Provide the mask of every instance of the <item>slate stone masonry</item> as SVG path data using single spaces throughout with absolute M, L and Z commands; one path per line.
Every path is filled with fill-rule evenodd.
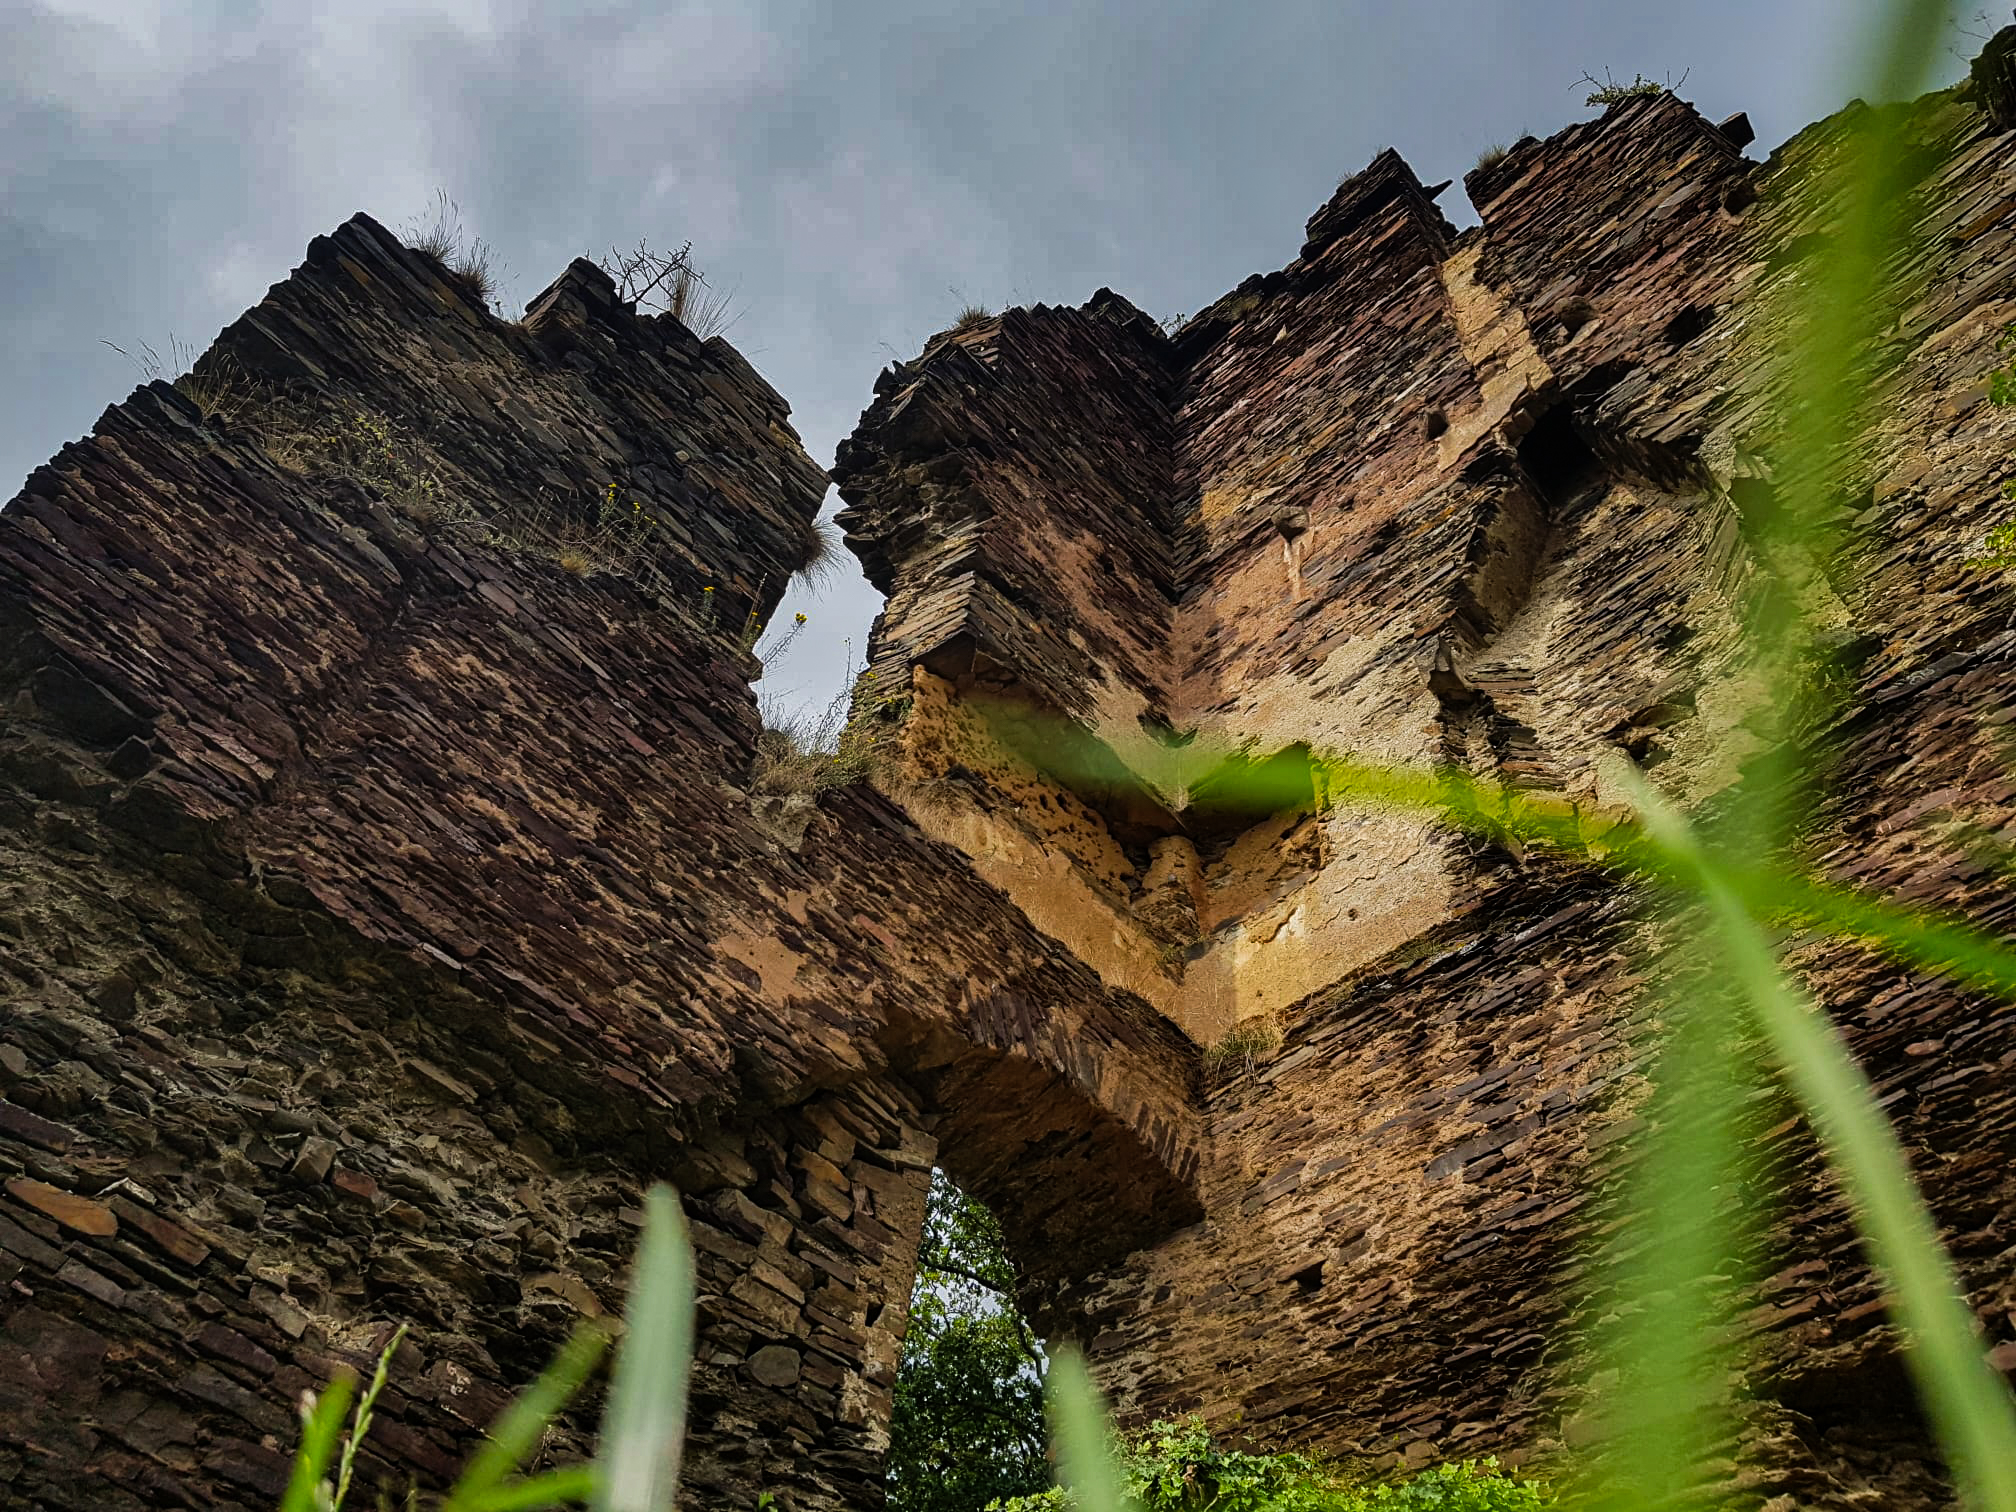
M 1196 1051 L 1146 1004 L 1112 992 L 865 788 L 789 816 L 746 790 L 759 724 L 735 627 L 770 612 L 824 488 L 776 397 L 729 348 L 621 307 L 600 271 L 579 262 L 514 327 L 361 216 L 328 238 L 212 351 L 333 427 L 363 414 L 427 449 L 445 508 L 415 519 L 356 475 L 282 467 L 259 425 L 212 422 L 167 384 L 146 386 L 35 475 L 0 518 L 0 848 L 0 1182 L 0 1498 L 20 1507 L 270 1507 L 284 1479 L 297 1396 L 410 1324 L 366 1457 L 366 1487 L 438 1486 L 579 1317 L 618 1310 L 644 1184 L 670 1178 L 684 1193 L 701 1264 L 701 1335 L 687 1485 L 695 1504 L 876 1505 L 890 1393 L 932 1162 L 955 1150 L 979 1190 L 1052 1251 L 1054 1280 L 1194 1215 Z M 607 478 L 663 518 L 661 595 L 493 543 L 457 518 L 521 518 L 565 491 L 591 508 Z M 576 1424 L 551 1452 L 584 1447 Z
M 702 1268 L 688 1502 L 812 1511 L 881 1505 L 881 1456 L 930 1169 L 939 1164 L 1001 1216 L 1044 1336 L 1081 1343 L 1127 1417 L 1202 1410 L 1224 1433 L 1399 1465 L 1490 1451 L 1535 1464 L 1582 1445 L 1583 1256 L 1643 1100 L 1640 913 L 1614 883 L 1401 823 L 1296 811 L 1210 825 L 985 751 L 958 713 L 1015 698 L 1091 745 L 1230 734 L 1262 755 L 1309 743 L 1443 762 L 1601 808 L 1627 758 L 1693 805 L 1729 792 L 1749 751 L 1735 642 L 1755 580 L 1745 516 L 1771 503 L 1771 304 L 1826 236 L 1788 190 L 1838 145 L 1839 119 L 1752 163 L 1741 130 L 1664 95 L 1625 102 L 1469 176 L 1483 225 L 1458 234 L 1405 162 L 1384 153 L 1311 218 L 1297 259 L 1243 284 L 1171 336 L 1110 290 L 1076 310 L 1019 310 L 943 335 L 887 375 L 838 465 L 850 537 L 889 602 L 873 643 L 893 764 L 875 783 L 792 801 L 750 791 L 759 724 L 738 628 L 773 612 L 825 487 L 778 397 L 730 346 L 627 308 L 593 265 L 574 263 L 515 325 L 363 216 L 336 230 L 207 354 L 321 426 L 385 422 L 425 460 L 439 493 L 418 511 L 357 468 L 300 465 L 258 409 L 229 423 L 148 384 L 32 476 L 0 520 L 0 1486 L 24 1508 L 271 1507 L 285 1475 L 297 1395 L 409 1326 L 365 1459 L 366 1487 L 438 1486 L 576 1320 L 616 1310 L 648 1182 L 679 1184 Z M 1897 383 L 1843 510 L 1861 569 L 1836 581 L 1837 793 L 1807 841 L 1819 866 L 2010 930 L 2012 597 L 1966 556 L 2001 511 L 2015 425 L 1985 395 L 2016 300 L 2016 161 L 1995 111 L 1948 92 L 1910 107 L 1913 238 L 1895 264 Z M 1948 1505 L 1925 1430 L 1905 1404 L 1879 1292 L 1801 1127 L 1788 1115 L 1759 1136 L 1786 1195 L 1753 1319 L 1763 1364 L 1741 1468 L 1746 1494 L 1820 1507 Z M 2016 1367 L 2008 1013 L 1846 947 L 1793 946 L 1880 1088 L 1958 1259 L 1991 1359 Z M 650 589 L 509 545 L 511 520 L 592 517 L 609 483 L 654 512 Z M 1279 1048 L 1205 1062 L 1199 1041 L 1253 1020 L 1279 1028 Z M 910 770 L 927 711 L 954 762 Z M 582 1450 L 593 1401 L 557 1433 L 552 1455 Z
M 1771 506 L 1774 320 L 1829 233 L 1793 190 L 1826 163 L 1859 105 L 1754 163 L 1740 117 L 1716 126 L 1669 94 L 1630 99 L 1469 175 L 1482 226 L 1457 234 L 1403 161 L 1384 153 L 1311 219 L 1300 258 L 1245 283 L 1162 342 L 1139 321 L 1116 328 L 1106 365 L 1072 344 L 1111 298 L 946 335 L 885 376 L 836 474 L 891 589 L 877 653 L 924 665 L 967 697 L 1014 698 L 1119 749 L 1145 724 L 1271 752 L 1301 741 L 1412 762 L 1442 761 L 1599 810 L 1620 798 L 1606 773 L 1627 757 L 1687 804 L 1726 794 L 1751 751 L 1734 651 L 1755 579 L 1745 515 Z M 1254 1017 L 1278 1024 L 1283 1042 L 1207 1076 L 1203 1220 L 1050 1300 L 1128 1416 L 1202 1412 L 1226 1434 L 1399 1465 L 1488 1452 L 1531 1463 L 1586 1447 L 1583 1283 L 1615 1159 L 1638 1124 L 1646 940 L 1635 901 L 1605 881 L 1403 832 L 1373 850 L 1329 820 L 1312 855 L 1263 891 L 1200 836 L 1195 932 L 1156 1000 L 1202 1039 Z M 1910 237 L 1893 258 L 1895 383 L 1842 510 L 1857 574 L 1826 570 L 1845 712 L 1813 738 L 1838 753 L 1832 804 L 1809 844 L 1824 869 L 2009 930 L 2010 658 L 2016 609 L 2006 577 L 1967 560 L 2004 505 L 2013 427 L 1985 398 L 2001 329 L 2016 316 L 2016 159 L 2000 119 L 1965 90 L 1926 97 L 1907 111 Z M 1819 1507 L 1948 1505 L 1950 1494 L 1903 1380 L 1877 1287 L 1801 1124 L 1788 1113 L 1762 1137 L 1784 1200 L 1753 1319 L 1761 1354 L 1741 1494 Z M 1877 1082 L 1960 1264 L 1990 1358 L 2016 1369 L 2009 1257 L 2016 1238 L 2016 1089 L 2003 1009 L 1843 946 L 1794 951 Z M 970 758 L 948 835 L 983 857 L 1011 831 L 1041 842 L 1026 774 L 1005 780 Z M 1162 940 L 1158 862 L 1134 852 L 1136 876 L 1080 870 L 1117 930 Z M 926 479 L 944 476 L 997 502 L 962 526 L 961 574 L 940 571 Z M 1122 520 L 1163 521 L 1165 558 L 1133 542 L 1107 573 L 1075 537 L 1123 532 Z M 1067 773 L 1043 803 L 1104 813 L 1121 850 L 1136 819 Z M 1124 601 L 1166 628 L 1148 655 L 1110 633 L 1105 614 Z M 1044 420 L 1079 407 L 1127 417 L 1076 437 Z M 1050 879 L 1017 900 L 1062 936 Z M 1007 548 L 1048 534 L 1059 546 L 1033 569 Z M 1041 620 L 1042 642 L 1010 630 L 1001 602 Z M 1234 990 L 1205 1001 L 1213 966 Z

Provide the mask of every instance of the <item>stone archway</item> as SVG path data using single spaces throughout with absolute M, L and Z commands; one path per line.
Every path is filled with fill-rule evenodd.
M 519 328 L 494 320 L 431 263 L 361 217 L 311 248 L 308 263 L 222 338 L 217 352 L 326 422 L 401 437 L 443 508 L 416 511 L 367 466 L 292 467 L 257 420 L 227 424 L 167 385 L 148 386 L 56 458 L 0 516 L 1 819 L 12 875 L 0 907 L 8 971 L 0 1242 L 15 1285 L 0 1300 L 0 1339 L 16 1361 L 0 1420 L 11 1493 L 55 1507 L 268 1504 L 285 1478 L 293 1396 L 412 1324 L 368 1451 L 367 1476 L 438 1483 L 577 1318 L 620 1308 L 640 1188 L 665 1177 L 683 1187 L 704 1272 L 693 1481 L 747 1504 L 767 1488 L 801 1509 L 871 1505 L 939 1100 L 963 1108 L 957 1138 L 986 1121 L 998 1184 L 1114 1192 L 1148 1225 L 1180 1219 L 1199 1158 L 1192 1046 L 1141 1001 L 1110 989 L 885 800 L 864 788 L 831 795 L 789 834 L 759 816 L 746 786 L 760 727 L 734 622 L 770 612 L 825 482 L 789 432 L 784 405 L 729 347 L 622 308 L 597 270 L 576 263 Z M 607 476 L 674 506 L 657 573 L 642 581 L 580 571 L 526 543 L 552 486 Z M 1054 1204 L 1044 1220 L 1058 1266 L 1111 1233 Z

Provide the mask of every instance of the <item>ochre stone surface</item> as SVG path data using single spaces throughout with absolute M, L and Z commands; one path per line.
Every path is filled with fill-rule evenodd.
M 1391 152 L 1339 187 L 1288 268 L 1249 280 L 1171 337 L 1109 290 L 1078 310 L 1024 309 L 951 333 L 887 374 L 837 466 L 851 541 L 887 598 L 860 718 L 886 742 L 875 784 L 780 798 L 751 783 L 759 729 L 741 630 L 774 610 L 825 485 L 775 394 L 730 347 L 625 308 L 600 272 L 578 262 L 512 326 L 363 216 L 328 237 L 212 350 L 314 428 L 390 422 L 438 481 L 421 509 L 360 462 L 302 463 L 260 409 L 227 423 L 150 384 L 29 478 L 0 535 L 0 1499 L 29 1508 L 270 1507 L 285 1473 L 296 1395 L 410 1326 L 366 1454 L 365 1486 L 438 1485 L 577 1319 L 617 1310 L 647 1183 L 681 1187 L 702 1270 L 688 1503 L 872 1508 L 930 1168 L 938 1163 L 1002 1217 L 1044 1336 L 1079 1341 L 1128 1417 L 1196 1410 L 1252 1442 L 1408 1463 L 1488 1451 L 1539 1461 L 1577 1442 L 1588 1322 L 1581 1272 L 1643 1102 L 1645 923 L 1616 883 L 1298 791 L 1306 749 L 1446 763 L 1602 810 L 1630 762 L 1694 806 L 1741 782 L 1753 705 L 1733 652 L 1754 575 L 1745 515 L 1770 506 L 1769 303 L 1825 240 L 1788 191 L 1839 139 L 1827 122 L 1759 165 L 1681 101 L 1632 100 L 1470 175 L 1482 225 L 1459 234 Z M 1832 578 L 1838 794 L 1809 841 L 1830 872 L 2011 928 L 2009 888 L 1981 841 L 2011 830 L 2016 598 L 1964 555 L 2002 510 L 2013 422 L 1984 397 L 2016 299 L 2016 155 L 1990 112 L 1948 94 L 1911 106 L 1914 243 L 1897 258 L 1899 378 L 1844 512 L 1865 566 Z M 1763 1349 L 1745 1490 L 1817 1507 L 1943 1506 L 1948 1492 L 1903 1392 L 1877 1286 L 1796 1118 L 1763 1134 L 1784 1197 L 1754 1322 Z M 2007 1012 L 1845 948 L 1792 943 L 1898 1120 L 1998 1362 L 2016 1361 L 2016 1171 Z M 576 572 L 523 543 L 526 521 L 594 523 L 609 484 L 651 518 L 644 580 Z M 1279 786 L 1259 807 L 1194 779 L 1228 747 Z M 578 1452 L 592 1401 L 552 1446 Z

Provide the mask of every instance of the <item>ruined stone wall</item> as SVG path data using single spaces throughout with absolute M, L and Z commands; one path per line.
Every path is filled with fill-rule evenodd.
M 1127 793 L 1112 770 L 1148 771 L 1143 748 L 1169 737 L 1262 760 L 1308 746 L 1409 763 L 1456 761 L 1515 784 L 1610 803 L 1604 761 L 1661 742 L 1696 799 L 1727 783 L 1741 692 L 1716 680 L 1731 647 L 1744 552 L 1725 484 L 1702 452 L 1702 405 L 1729 386 L 1723 346 L 1702 336 L 1753 281 L 1732 248 L 1756 189 L 1731 139 L 1671 96 L 1635 101 L 1546 142 L 1525 142 L 1474 182 L 1487 222 L 1458 238 L 1404 162 L 1386 152 L 1311 218 L 1301 257 L 1209 306 L 1147 364 L 1132 361 L 1148 332 L 1127 326 L 1125 369 L 1052 356 L 1088 316 L 1037 308 L 989 327 L 987 363 L 971 364 L 955 332 L 886 381 L 838 467 L 849 529 L 872 543 L 905 531 L 929 540 L 934 508 L 910 490 L 926 473 L 1073 476 L 1100 459 L 1058 460 L 1054 415 L 1111 412 L 1117 372 L 1137 384 L 1113 479 L 1139 477 L 1134 447 L 1170 392 L 1172 605 L 1152 672 L 1104 628 L 1135 574 L 1123 557 L 1109 577 L 1044 609 L 1050 638 L 1073 643 L 1068 657 L 990 637 L 919 548 L 896 575 L 876 654 L 917 664 L 911 603 L 943 605 L 932 634 L 994 646 L 989 670 L 925 663 L 955 688 L 1065 714 L 1032 735 L 996 718 L 1007 752 L 990 758 L 923 694 L 923 717 L 906 734 L 913 774 L 936 784 L 924 826 L 980 859 L 1042 927 L 1207 1042 L 1241 1021 L 1272 1016 L 1463 908 L 1471 871 L 1425 823 L 1387 814 L 1203 815 L 1188 792 Z M 1026 541 L 1076 529 L 1080 496 L 1021 487 L 959 536 Z M 919 397 L 958 389 L 969 413 L 1014 417 L 982 432 L 912 422 Z M 1043 745 L 1055 780 L 1046 788 L 1021 767 Z M 1058 581 L 1081 577 L 1076 546 L 1057 548 Z
M 1103 696 L 1143 705 L 1159 698 L 1175 575 L 1171 555 L 1170 424 L 1164 344 L 1154 323 L 1108 290 L 1079 310 L 1011 310 L 935 337 L 920 365 L 886 371 L 876 383 L 881 429 L 841 444 L 841 468 L 853 475 L 871 477 L 881 508 L 859 499 L 842 520 L 872 582 L 891 598 L 880 622 L 876 661 L 904 677 L 919 662 L 946 676 L 982 676 L 998 665 L 1059 709 L 1092 718 Z M 1075 407 L 1061 411 L 1054 402 L 1059 378 L 1071 385 Z M 1102 438 L 1095 457 L 1082 444 L 1089 433 Z
M 1188 1219 L 1198 1157 L 1194 1047 L 1141 1001 L 1108 989 L 880 797 L 856 789 L 822 805 L 747 790 L 758 727 L 741 623 L 772 608 L 824 482 L 787 426 L 782 402 L 723 344 L 637 316 L 580 263 L 509 326 L 361 216 L 219 340 L 261 394 L 284 395 L 289 425 L 343 432 L 361 417 L 425 447 L 437 485 L 424 499 L 389 498 L 372 460 L 285 447 L 280 407 L 207 418 L 173 388 L 150 384 L 37 473 L 0 518 L 0 1484 L 10 1505 L 270 1507 L 292 1446 L 292 1401 L 341 1362 L 364 1363 L 400 1322 L 413 1325 L 375 1431 L 369 1477 L 439 1486 L 574 1321 L 618 1308 L 646 1183 L 676 1180 L 701 1258 L 700 1365 L 689 1483 L 698 1505 L 872 1506 L 924 1195 L 941 1148 L 1037 1244 L 1036 1286 L 1079 1274 Z M 569 566 L 529 525 L 579 499 L 591 524 L 607 479 L 652 518 L 639 582 Z
M 743 632 L 775 607 L 823 488 L 778 399 L 730 347 L 625 308 L 601 273 L 578 262 L 513 326 L 361 216 L 328 238 L 203 360 L 262 396 L 231 420 L 150 384 L 33 476 L 0 525 L 0 1487 L 24 1507 L 270 1506 L 286 1461 L 292 1396 L 409 1324 L 366 1475 L 435 1485 L 576 1319 L 616 1308 L 644 1185 L 678 1181 L 701 1255 L 701 1346 L 687 1494 L 699 1506 L 872 1507 L 928 1172 L 939 1162 L 1002 1217 L 1046 1337 L 1079 1340 L 1129 1416 L 1197 1410 L 1258 1442 L 1413 1461 L 1493 1450 L 1526 1459 L 1574 1442 L 1583 1328 L 1577 1271 L 1635 1117 L 1644 945 L 1635 901 L 1602 880 L 1441 839 L 1425 823 L 1326 810 L 1292 779 L 1305 746 L 1444 762 L 1600 809 L 1627 761 L 1693 805 L 1740 782 L 1752 703 L 1731 654 L 1753 581 L 1744 518 L 1772 503 L 1766 311 L 1826 235 L 1785 192 L 1838 138 L 1823 124 L 1761 166 L 1677 99 L 1633 100 L 1470 176 L 1483 226 L 1455 235 L 1405 163 L 1384 154 L 1312 217 L 1301 254 L 1167 337 L 1117 295 L 975 323 L 888 373 L 839 465 L 849 533 L 888 600 L 862 714 L 890 743 L 878 783 L 812 797 L 751 791 L 758 730 Z M 2009 927 L 2011 590 L 1964 555 L 2002 510 L 2013 422 L 1984 396 L 2016 298 L 2010 140 L 1968 102 L 1934 96 L 1911 111 L 1914 241 L 1898 254 L 1900 380 L 1844 512 L 1865 563 L 1832 581 L 1840 781 L 1811 846 L 1832 872 Z M 1820 1506 L 1939 1504 L 1939 1473 L 1901 1392 L 1877 1289 L 1796 1119 L 1763 1134 L 1786 1196 L 1754 1322 L 1767 1345 L 1750 1486 Z M 1838 947 L 1798 953 L 1873 1073 L 1933 1199 L 1997 1361 L 2016 1363 L 2007 1013 Z M 1232 747 L 1279 781 L 1260 807 L 1211 788 L 1197 755 Z M 599 529 L 644 530 L 624 576 L 561 549 Z M 431 486 L 320 437 L 383 437 Z
M 1175 339 L 1178 582 L 1168 699 L 1150 718 L 1268 752 L 1303 742 L 1411 761 L 1442 760 L 1586 806 L 1608 807 L 1624 762 L 1696 805 L 1740 782 L 1755 702 L 1731 655 L 1754 582 L 1744 517 L 1771 504 L 1770 312 L 1828 235 L 1789 192 L 1839 140 L 1839 122 L 1812 128 L 1764 166 L 1743 158 L 1744 122 L 1712 126 L 1670 95 L 1629 101 L 1470 176 L 1482 227 L 1452 236 L 1404 164 L 1382 156 L 1313 220 L 1301 259 L 1230 294 Z M 1493 1450 L 1521 1460 L 1576 1444 L 1584 1328 L 1576 1292 L 1615 1157 L 1636 1124 L 1639 996 L 1649 948 L 1633 900 L 1602 881 L 1447 845 L 1404 821 L 1274 815 L 1231 837 L 1163 794 L 1162 838 L 1129 845 L 1127 817 L 1065 761 L 1039 804 L 1010 713 L 991 767 L 978 734 L 963 741 L 960 781 L 919 821 L 975 854 L 1009 855 L 1009 828 L 1110 901 L 1100 927 L 1162 940 L 1173 848 L 1190 847 L 1188 945 L 1164 981 L 1137 988 L 1200 1040 L 1246 1019 L 1276 1019 L 1281 1045 L 1251 1035 L 1210 1074 L 1201 1223 L 1054 1298 L 1058 1328 L 1091 1344 L 1100 1377 L 1135 1417 L 1195 1410 L 1257 1442 L 1416 1462 Z M 2002 510 L 2011 423 L 1984 400 L 1998 332 L 2016 313 L 2009 212 L 2016 157 L 1990 118 L 1948 94 L 1910 112 L 1912 237 L 1891 272 L 1913 294 L 1890 336 L 1902 368 L 1860 469 L 1870 490 L 1840 503 L 1860 556 L 1856 581 L 1816 563 L 1846 714 L 1821 736 L 1841 751 L 1834 802 L 1812 844 L 1830 871 L 2010 927 L 1998 856 L 2016 792 L 2007 746 L 2011 589 L 1965 557 Z M 1784 1196 L 1754 1320 L 1765 1350 L 1746 1490 L 1818 1506 L 1942 1504 L 1947 1493 L 1899 1372 L 1875 1281 L 1790 1109 L 1762 1138 Z M 2007 1255 L 2016 1219 L 2007 1011 L 1839 947 L 1796 952 L 1879 1084 L 1960 1263 L 1992 1357 L 2016 1367 Z M 1053 935 L 1084 935 L 1055 876 L 1026 868 L 1003 885 Z M 1075 827 L 1101 819 L 1135 874 L 1098 876 L 1093 842 L 1042 843 L 1067 809 Z M 873 470 L 839 476 L 863 513 L 895 507 Z M 960 716 L 938 713 L 912 743 L 926 769 Z M 1090 730 L 1124 760 L 1129 736 L 1111 720 Z M 1079 378 L 1058 370 L 1051 402 L 1069 412 Z

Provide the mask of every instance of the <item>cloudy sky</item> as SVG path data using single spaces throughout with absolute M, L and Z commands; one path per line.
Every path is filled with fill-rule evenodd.
M 1710 119 L 1747 109 L 1764 150 L 1846 99 L 1863 0 L 1070 0 L 716 4 L 378 0 L 8 0 L 1 17 L 0 203 L 0 496 L 134 385 L 134 369 L 100 341 L 203 344 L 298 262 L 307 241 L 362 208 L 397 229 L 444 189 L 508 266 L 504 295 L 514 313 L 574 256 L 619 245 L 693 243 L 696 260 L 742 311 L 729 336 L 789 400 L 811 453 L 827 463 L 889 361 L 912 354 L 964 304 L 1073 303 L 1110 284 L 1159 317 L 1198 309 L 1247 275 L 1292 259 L 1306 218 L 1345 176 L 1390 143 L 1429 181 L 1461 177 L 1484 147 L 1585 118 L 1583 72 L 1672 78 Z M 858 660 L 875 597 L 849 565 L 843 576 L 805 603 L 812 629 L 765 680 L 787 702 L 818 698 L 840 683 L 846 642 Z M 1443 199 L 1453 220 L 1473 220 L 1457 184 Z

